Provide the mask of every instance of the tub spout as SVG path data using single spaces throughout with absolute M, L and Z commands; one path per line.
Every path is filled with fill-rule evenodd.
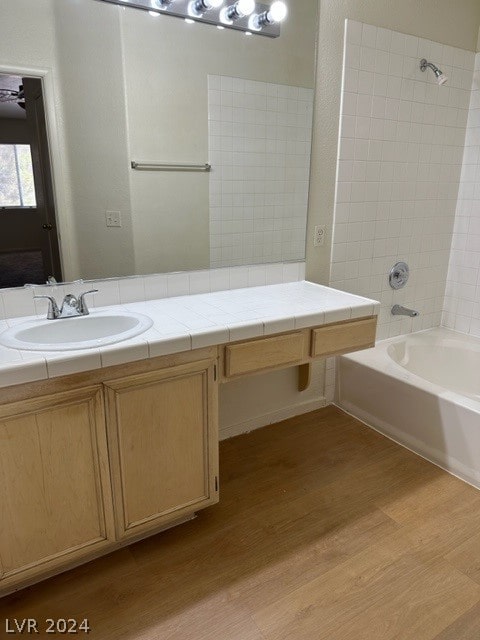
M 397 304 L 396 304 L 392 307 L 391 311 L 391 315 L 402 315 L 410 317 L 415 317 L 419 316 L 419 312 L 415 310 L 407 308 Z

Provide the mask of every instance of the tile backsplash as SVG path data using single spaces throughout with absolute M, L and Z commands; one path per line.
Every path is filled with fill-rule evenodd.
M 91 308 L 130 303 L 179 296 L 212 292 L 216 291 L 299 281 L 305 279 L 305 262 L 281 262 L 279 263 L 232 267 L 196 271 L 148 275 L 114 279 L 82 281 L 54 286 L 30 286 L 23 288 L 0 290 L 0 319 L 36 315 L 47 315 L 47 300 L 34 300 L 34 295 L 53 295 L 59 303 L 67 293 L 79 294 L 87 289 L 98 288 L 98 292 L 88 297 Z
M 209 128 L 209 156 L 212 167 L 210 178 L 210 243 L 211 267 L 266 263 L 282 260 L 303 260 L 305 253 L 305 236 L 307 212 L 313 103 L 313 89 L 274 84 L 231 77 L 208 75 Z
M 480 52 L 476 56 L 475 71 L 473 81 L 460 187 L 456 213 L 442 322 L 444 326 L 480 337 Z
M 427 40 L 349 20 L 346 25 L 341 116 L 330 284 L 334 287 L 381 301 L 378 337 L 384 338 L 440 324 L 455 212 L 458 194 L 475 56 L 473 53 Z M 407 288 L 394 292 L 388 285 L 388 273 L 397 260 L 405 260 L 412 270 Z M 422 72 L 418 64 L 423 57 L 437 64 L 450 79 L 446 85 L 438 86 L 432 71 Z M 417 309 L 421 315 L 414 319 L 390 316 L 390 308 L 395 302 Z

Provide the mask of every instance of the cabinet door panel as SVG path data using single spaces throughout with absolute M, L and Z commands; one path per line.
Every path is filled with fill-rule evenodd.
M 113 524 L 101 387 L 94 387 L 0 407 L 0 536 L 0 562 L 3 579 L 22 573 L 34 573 L 90 553 L 113 538 Z
M 153 529 L 217 501 L 214 479 L 217 467 L 216 409 L 212 394 L 214 390 L 212 362 L 208 361 L 152 373 L 133 376 L 107 383 L 109 434 L 114 475 L 114 494 L 118 535 L 122 537 L 139 534 L 149 529 Z

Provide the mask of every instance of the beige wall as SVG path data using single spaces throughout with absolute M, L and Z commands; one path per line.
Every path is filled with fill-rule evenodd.
M 66 178 L 71 190 L 76 244 L 78 249 L 79 265 L 75 278 L 95 278 L 131 275 L 136 272 L 134 257 L 130 202 L 126 116 L 119 9 L 114 5 L 88 0 L 77 2 L 70 0 L 53 0 L 56 29 L 56 64 L 61 92 L 66 146 L 68 157 L 68 171 Z M 105 218 L 106 210 L 122 212 L 122 228 L 107 228 Z
M 298 371 L 296 367 L 256 376 L 250 376 L 243 379 L 220 385 L 219 402 L 219 412 L 220 440 L 242 433 L 304 413 L 323 407 L 326 403 L 323 393 L 325 372 L 324 361 L 319 361 L 312 364 L 312 375 L 310 387 L 300 394 L 297 389 L 298 381 Z
M 434 40 L 445 44 L 475 51 L 477 47 L 478 32 L 480 24 L 480 2 L 476 0 L 366 0 L 320 0 L 320 18 L 318 38 L 316 100 L 314 115 L 314 131 L 311 174 L 310 199 L 307 235 L 307 278 L 315 282 L 328 283 L 329 275 L 337 152 L 343 49 L 344 22 L 347 18 Z M 323 247 L 313 248 L 313 227 L 320 224 L 327 225 L 327 242 Z

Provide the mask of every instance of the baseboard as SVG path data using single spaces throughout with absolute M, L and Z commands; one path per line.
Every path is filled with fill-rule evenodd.
M 293 405 L 252 418 L 243 422 L 221 427 L 219 432 L 220 440 L 224 440 L 268 425 L 325 407 L 327 404 L 325 397 L 321 397 L 316 399 Z

